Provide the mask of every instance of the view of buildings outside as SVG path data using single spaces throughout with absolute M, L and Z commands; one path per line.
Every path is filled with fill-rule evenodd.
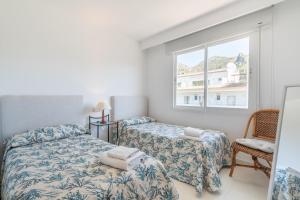
M 249 56 L 249 37 L 212 46 L 207 48 L 208 55 L 207 56 L 207 107 L 225 107 L 248 108 L 248 90 Z M 205 53 L 204 49 L 194 51 L 181 54 L 177 56 L 177 72 L 176 101 L 176 105 L 191 106 L 204 106 L 204 77 L 205 73 L 204 69 Z

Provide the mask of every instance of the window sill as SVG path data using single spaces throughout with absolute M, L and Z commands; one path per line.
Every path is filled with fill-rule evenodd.
M 229 108 L 223 107 L 208 107 L 208 108 L 193 106 L 184 106 L 174 105 L 173 108 L 174 110 L 183 111 L 190 111 L 202 113 L 217 113 L 229 115 L 240 114 L 250 114 L 256 111 L 256 109 L 254 108 L 233 108 L 227 107 Z
M 174 105 L 173 108 L 173 109 L 178 110 L 194 111 L 196 111 L 205 112 L 205 111 L 204 107 L 196 106 L 179 105 L 178 105 Z

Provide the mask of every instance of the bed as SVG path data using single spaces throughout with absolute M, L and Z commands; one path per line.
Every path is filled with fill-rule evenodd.
M 61 119 L 59 123 L 79 120 L 67 116 L 70 114 L 78 114 L 78 118 L 82 113 L 78 112 L 74 113 L 74 109 L 80 111 L 76 107 L 81 105 L 82 101 L 78 99 L 80 97 L 51 97 L 47 96 L 38 99 L 34 97 L 10 97 L 0 98 L 0 111 L 2 128 L 1 135 L 5 136 L 6 146 L 3 157 L 2 168 L 1 172 L 2 176 L 1 195 L 3 200 L 24 199 L 74 199 L 78 200 L 91 199 L 178 199 L 178 194 L 173 183 L 161 162 L 146 155 L 141 159 L 139 164 L 127 171 L 116 169 L 100 163 L 97 158 L 100 153 L 114 148 L 116 146 L 95 138 L 89 135 L 86 130 L 79 125 L 69 124 L 55 126 L 53 125 L 42 128 L 37 128 L 27 131 L 28 127 L 32 127 L 39 126 L 43 124 L 49 124 L 58 123 L 57 119 Z M 19 108 L 18 111 L 22 117 L 23 111 L 34 109 L 34 114 L 33 114 L 27 113 L 26 123 L 13 123 L 8 119 L 14 119 L 18 118 L 19 114 L 7 110 L 8 107 L 13 108 Z M 55 114 L 55 116 L 61 113 L 65 118 L 46 116 L 53 105 L 48 106 L 52 99 L 54 104 L 60 107 Z M 43 109 L 37 112 L 37 105 L 41 106 L 43 103 Z M 36 122 L 31 122 L 28 118 L 32 117 L 34 115 Z M 43 117 L 48 118 L 48 122 L 38 119 Z M 19 130 L 19 134 L 13 134 L 14 130 Z M 67 109 L 70 104 L 73 105 Z
M 224 166 L 228 166 L 230 162 L 230 143 L 225 134 L 219 131 L 211 130 L 206 130 L 202 135 L 199 141 L 182 138 L 184 127 L 156 122 L 156 121 L 148 117 L 140 117 L 127 120 L 123 120 L 119 122 L 119 134 L 118 143 L 121 145 L 138 148 L 148 154 L 160 160 L 164 165 L 171 177 L 178 180 L 195 186 L 197 191 L 200 192 L 205 189 L 211 192 L 215 192 L 221 190 L 221 182 L 219 172 Z
M 196 190 L 200 193 L 205 189 L 211 192 L 216 192 L 221 190 L 221 180 L 218 172 L 223 168 L 230 165 L 230 158 L 231 154 L 229 138 L 222 132 L 214 130 L 206 130 L 199 141 L 182 138 L 184 127 L 156 122 L 153 118 L 143 117 L 148 115 L 148 101 L 147 97 L 141 96 L 112 96 L 112 114 L 114 120 L 119 120 L 119 133 L 114 135 L 113 140 L 117 142 L 121 145 L 132 147 L 137 147 L 148 154 L 160 160 L 164 165 L 171 177 L 178 180 L 195 186 Z

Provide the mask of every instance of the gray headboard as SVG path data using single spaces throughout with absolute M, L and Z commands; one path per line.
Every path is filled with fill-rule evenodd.
M 141 96 L 112 96 L 111 100 L 112 108 L 112 119 L 115 120 L 120 120 L 138 116 L 147 116 L 148 114 L 148 102 L 147 97 Z
M 1 144 L 8 137 L 21 132 L 41 127 L 61 124 L 72 123 L 82 123 L 83 101 L 83 97 L 78 95 L 71 95 L 69 96 L 0 96 L 0 126 Z

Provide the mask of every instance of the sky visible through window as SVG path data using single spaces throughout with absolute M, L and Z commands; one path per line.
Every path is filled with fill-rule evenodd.
M 222 43 L 222 44 L 209 47 L 209 57 L 212 57 L 220 55 L 228 57 L 235 57 L 237 56 L 237 52 L 242 53 L 246 55 L 249 55 L 249 37 L 248 37 L 226 43 Z M 197 50 L 199 51 L 194 51 L 189 53 L 185 53 L 177 56 L 177 62 L 180 63 L 184 64 L 190 67 L 192 67 L 198 64 L 204 60 L 204 50 Z
M 178 55 L 177 58 L 177 63 L 179 63 L 187 65 L 188 67 L 192 67 L 198 64 L 204 60 L 204 50 L 197 50 L 199 51 L 188 52 L 190 53 L 185 53 L 181 55 Z

